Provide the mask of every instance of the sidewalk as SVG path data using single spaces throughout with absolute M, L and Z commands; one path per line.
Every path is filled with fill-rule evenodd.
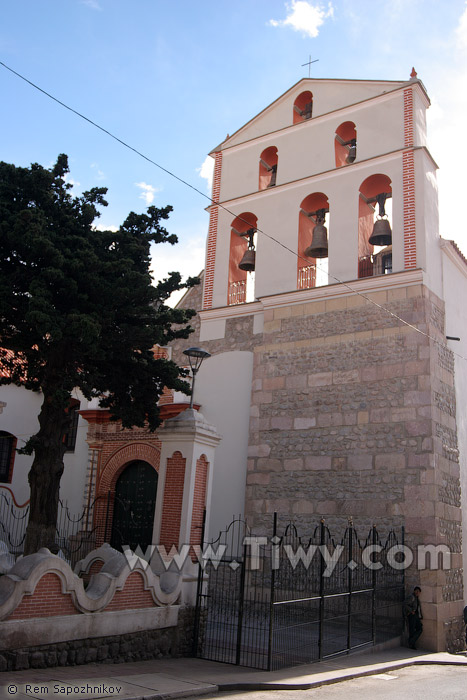
M 0 673 L 0 699 L 49 698 L 69 698 L 80 699 L 117 698 L 121 700 L 158 700 L 207 694 L 225 690 L 283 690 L 306 689 L 363 676 L 390 671 L 414 664 L 454 664 L 467 666 L 467 656 L 414 651 L 400 647 L 382 651 L 356 654 L 338 657 L 332 660 L 272 672 L 268 672 L 198 659 L 166 659 L 120 664 L 100 664 Z

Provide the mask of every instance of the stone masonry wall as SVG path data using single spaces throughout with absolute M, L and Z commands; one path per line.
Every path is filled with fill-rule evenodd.
M 179 610 L 179 620 L 178 627 L 143 631 L 135 633 L 70 641 L 25 648 L 14 649 L 0 653 L 0 671 L 10 671 L 61 666 L 72 666 L 90 663 L 118 663 L 170 657 L 191 656 L 192 652 L 194 621 L 194 608 L 184 607 Z
M 405 525 L 406 542 L 414 552 L 419 544 L 447 544 L 452 553 L 450 571 L 417 571 L 416 560 L 407 572 L 408 587 L 418 583 L 424 588 L 425 626 L 433 649 L 443 647 L 449 620 L 455 620 L 462 599 L 460 486 L 456 430 L 453 357 L 445 345 L 443 303 L 420 285 L 371 293 L 369 297 L 392 312 L 393 316 L 357 295 L 266 310 L 263 343 L 255 348 L 254 379 L 251 409 L 249 455 L 246 497 L 246 516 L 256 530 L 267 527 L 272 511 L 294 518 L 299 530 L 304 530 L 310 517 L 324 517 L 331 528 L 340 528 L 351 515 L 370 527 L 375 522 L 380 530 Z M 400 322 L 396 315 L 428 334 L 431 338 Z
M 253 350 L 254 359 L 245 514 L 255 531 L 268 530 L 274 510 L 285 521 L 293 517 L 300 531 L 306 531 L 308 521 L 323 517 L 332 529 L 341 529 L 350 517 L 357 519 L 362 528 L 376 524 L 380 531 L 404 525 L 407 545 L 415 552 L 418 545 L 446 544 L 452 553 L 449 570 L 418 570 L 416 559 L 406 573 L 407 588 L 420 583 L 424 607 L 425 647 L 434 649 L 455 648 L 453 630 L 459 628 L 463 591 L 459 462 L 457 439 L 453 357 L 445 341 L 444 304 L 423 285 L 391 288 L 389 275 L 386 290 L 366 294 L 386 311 L 355 294 L 264 310 L 264 333 L 253 335 L 253 316 L 227 318 L 225 338 L 202 343 L 211 354 L 233 349 Z M 199 337 L 192 336 L 191 343 L 196 345 Z M 413 326 L 404 325 L 397 316 Z

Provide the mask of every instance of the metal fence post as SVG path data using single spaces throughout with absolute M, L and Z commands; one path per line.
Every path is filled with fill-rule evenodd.
M 375 568 L 373 568 L 372 573 L 372 639 L 373 645 L 376 644 L 376 592 L 377 574 Z M 372 540 L 373 548 L 375 551 L 375 546 L 377 543 L 377 532 L 376 527 L 377 526 L 373 525 L 372 532 Z
M 269 620 L 268 658 L 267 667 L 268 671 L 272 670 L 273 635 L 274 629 L 274 613 L 275 591 L 275 571 L 272 553 L 272 548 L 271 551 L 271 568 L 270 591 Z M 277 512 L 274 512 L 273 521 L 273 534 L 272 541 L 274 546 L 276 545 L 277 525 Z
M 240 665 L 241 657 L 242 632 L 245 588 L 247 559 L 247 548 L 245 543 L 243 546 L 243 560 L 241 564 L 241 574 L 239 592 L 239 604 L 238 613 L 237 632 L 236 655 L 236 665 Z
M 319 604 L 319 638 L 318 642 L 319 654 L 319 660 L 322 660 L 323 656 L 323 651 L 324 613 L 324 565 L 325 563 L 322 549 L 321 548 L 320 567 L 320 574 L 319 595 L 320 599 Z M 320 528 L 320 548 L 324 547 L 325 543 L 325 523 L 324 519 L 321 519 Z
M 349 565 L 353 560 L 353 524 L 352 520 L 349 520 L 349 526 L 348 530 L 349 534 L 349 538 L 348 565 L 348 602 L 347 617 L 348 615 L 347 623 L 347 653 L 350 651 L 351 647 L 352 626 L 351 622 L 352 600 L 352 569 Z
M 203 511 L 201 538 L 201 559 L 198 563 L 198 575 L 196 595 L 196 600 L 194 624 L 193 637 L 193 643 L 192 652 L 194 657 L 197 657 L 198 653 L 199 639 L 200 619 L 201 609 L 201 599 L 204 571 L 202 563 L 203 551 L 205 534 L 206 512 L 206 508 Z

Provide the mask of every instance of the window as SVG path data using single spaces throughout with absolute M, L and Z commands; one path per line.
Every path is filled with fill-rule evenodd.
M 79 416 L 80 402 L 75 399 L 71 399 L 69 409 L 68 407 L 68 412 L 70 416 L 70 423 L 67 432 L 64 437 L 64 441 L 66 446 L 66 452 L 74 452 L 76 444 Z
M 11 483 L 13 468 L 17 439 L 11 434 L 4 431 L 0 431 L 0 482 L 5 483 Z

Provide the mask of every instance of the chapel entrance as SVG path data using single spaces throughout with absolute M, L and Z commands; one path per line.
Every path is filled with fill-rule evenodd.
M 129 463 L 119 477 L 116 484 L 110 545 L 121 552 L 124 546 L 129 546 L 133 551 L 139 546 L 144 552 L 152 541 L 153 526 L 158 477 L 157 471 L 149 463 L 142 461 L 134 461 Z

